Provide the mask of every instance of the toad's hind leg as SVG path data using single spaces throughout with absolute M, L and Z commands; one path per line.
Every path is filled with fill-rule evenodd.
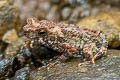
M 89 61 L 93 64 L 95 64 L 96 57 L 97 58 L 101 56 L 101 55 L 96 54 L 91 58 L 90 59 L 86 58 L 84 59 L 84 63 L 82 63 L 78 64 L 78 67 L 82 66 L 80 65 L 85 65 L 86 63 L 85 62 L 89 60 L 91 60 Z
M 95 63 L 96 58 L 100 57 L 100 55 L 96 54 L 91 60 L 91 61 L 94 65 Z
M 91 61 L 94 65 L 95 63 L 96 58 L 97 58 L 104 55 L 105 57 L 107 54 L 107 48 L 106 48 L 102 46 L 99 50 L 93 57 Z

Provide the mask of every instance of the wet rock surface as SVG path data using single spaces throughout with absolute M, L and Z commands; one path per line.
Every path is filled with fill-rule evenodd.
M 97 80 L 101 80 L 105 79 L 110 80 L 119 80 L 120 78 L 120 70 L 119 72 L 120 66 L 120 51 L 118 50 L 109 50 L 108 52 L 108 56 L 106 57 L 100 58 L 102 59 L 97 60 L 96 64 L 92 64 L 86 63 L 86 65 L 81 65 L 83 66 L 78 67 L 78 65 L 81 61 L 80 58 L 74 58 L 64 64 L 60 64 L 55 66 L 56 67 L 52 67 L 48 72 L 45 68 L 41 70 L 37 69 L 39 70 L 33 70 L 35 71 L 31 72 L 30 79 L 33 80 L 81 80 L 79 79 L 84 80 L 93 80 L 93 79 Z
M 15 72 L 19 67 L 20 66 L 18 60 L 15 58 L 9 59 L 7 58 L 0 61 L 0 79 L 7 79 L 5 78 L 13 76 Z
M 15 75 L 14 80 L 29 80 L 30 68 L 29 67 L 25 67 L 21 69 L 17 71 L 16 71 Z
M 86 28 L 94 30 L 101 30 L 102 31 L 107 35 L 109 43 L 109 47 L 114 48 L 119 47 L 120 45 L 120 23 L 119 25 L 120 17 L 120 11 L 115 10 L 103 9 L 104 10 L 100 13 L 99 14 L 88 17 L 79 22 L 78 23 L 77 25 L 82 28 Z
M 8 45 L 4 52 L 4 57 L 7 58 L 12 58 L 16 56 L 19 52 L 20 47 L 24 44 L 25 40 L 24 42 L 24 37 L 22 37 L 17 40 Z

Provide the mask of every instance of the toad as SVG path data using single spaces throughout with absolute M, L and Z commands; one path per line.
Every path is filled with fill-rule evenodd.
M 75 55 L 81 55 L 81 56 L 85 61 L 88 60 L 89 60 L 94 64 L 96 59 L 102 56 L 102 55 L 106 55 L 107 51 L 108 44 L 106 36 L 102 31 L 96 31 L 87 29 L 83 29 L 79 28 L 80 27 L 72 24 L 58 23 L 56 23 L 51 21 L 43 20 L 39 21 L 38 19 L 34 18 L 28 18 L 27 23 L 23 28 L 25 36 L 30 39 L 28 40 L 24 46 L 29 45 L 32 49 L 33 47 L 33 43 L 36 41 L 41 44 L 47 47 L 59 52 L 60 53 L 62 53 L 54 63 L 53 63 L 49 65 L 54 65 L 60 61 L 65 61 L 74 56 Z

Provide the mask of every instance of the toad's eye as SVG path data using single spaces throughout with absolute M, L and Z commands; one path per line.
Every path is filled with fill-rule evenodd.
M 40 35 L 42 35 L 46 34 L 47 31 L 45 30 L 41 30 L 37 33 Z
M 24 31 L 24 34 L 27 35 L 31 32 L 28 31 Z
M 42 34 L 40 35 L 45 34 L 45 32 L 41 32 L 38 34 Z

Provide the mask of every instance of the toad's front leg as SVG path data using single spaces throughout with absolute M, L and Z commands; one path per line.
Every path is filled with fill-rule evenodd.
M 28 46 L 31 48 L 33 48 L 33 41 L 29 40 L 30 41 L 26 41 L 23 47 L 26 48 Z

